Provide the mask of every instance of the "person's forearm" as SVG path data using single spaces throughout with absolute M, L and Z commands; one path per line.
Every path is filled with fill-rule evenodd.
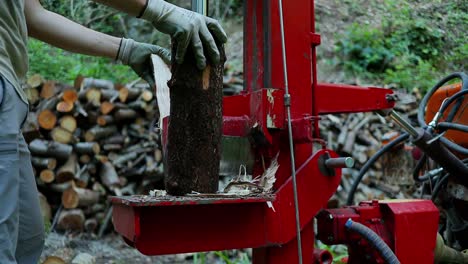
M 148 0 L 92 0 L 94 1 L 114 8 L 134 16 L 140 16 L 144 10 L 146 6 Z
M 73 52 L 89 55 L 113 58 L 116 58 L 118 51 L 121 39 L 91 30 L 50 11 L 44 10 L 37 0 L 26 0 L 25 13 L 27 21 L 29 37 L 30 36 L 60 48 Z

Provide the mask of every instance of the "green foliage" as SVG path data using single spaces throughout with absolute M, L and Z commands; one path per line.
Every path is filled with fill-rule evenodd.
M 468 28 L 468 8 L 466 2 L 457 4 L 434 1 L 429 5 L 419 1 L 393 0 L 385 0 L 381 11 L 383 15 L 380 24 L 376 25 L 372 24 L 353 23 L 339 38 L 336 47 L 338 65 L 350 75 L 362 77 L 373 82 L 381 82 L 409 89 L 416 87 L 427 89 L 431 87 L 436 81 L 449 72 L 465 70 L 465 64 L 468 59 L 468 39 L 464 30 L 460 33 L 460 28 Z
M 139 78 L 129 67 L 118 64 L 114 64 L 111 60 L 102 58 L 96 58 L 88 56 L 73 54 L 67 52 L 50 46 L 41 42 L 32 39 L 29 43 L 29 49 L 30 67 L 29 72 L 32 74 L 39 73 L 45 78 L 51 80 L 57 80 L 64 82 L 72 83 L 76 76 L 81 75 L 85 76 L 112 80 L 121 83 L 126 83 Z

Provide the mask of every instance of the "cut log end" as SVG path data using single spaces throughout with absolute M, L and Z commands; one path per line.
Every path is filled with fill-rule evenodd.
M 55 174 L 53 170 L 49 169 L 45 169 L 40 172 L 40 179 L 45 183 L 52 183 L 55 179 Z
M 46 110 L 41 111 L 38 116 L 38 122 L 40 127 L 44 129 L 49 130 L 53 129 L 55 127 L 57 120 L 57 118 L 55 114 L 50 110 L 46 109 Z
M 58 103 L 56 107 L 56 110 L 61 113 L 68 113 L 72 111 L 74 107 L 74 104 L 69 102 L 63 101 L 62 101 Z

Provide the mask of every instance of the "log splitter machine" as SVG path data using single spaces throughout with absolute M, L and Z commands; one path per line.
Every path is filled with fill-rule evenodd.
M 329 114 L 379 111 L 388 113 L 409 129 L 412 136 L 428 143 L 430 135 L 414 129 L 391 110 L 395 105 L 393 93 L 390 89 L 321 83 L 317 82 L 316 48 L 321 44 L 321 36 L 315 32 L 314 0 L 245 0 L 244 5 L 244 90 L 240 95 L 226 96 L 223 100 L 223 138 L 228 139 L 250 139 L 247 150 L 253 157 L 249 173 L 260 176 L 276 156 L 279 165 L 272 195 L 237 197 L 228 196 L 199 198 L 181 197 L 160 198 L 142 196 L 112 197 L 114 226 L 127 243 L 147 255 L 157 255 L 245 248 L 253 248 L 253 263 L 332 263 L 332 256 L 328 251 L 315 248 L 316 237 L 326 244 L 348 244 L 349 263 L 434 263 L 440 255 L 455 255 L 448 263 L 461 263 L 459 253 L 443 246 L 436 246 L 439 223 L 439 209 L 429 200 L 373 201 L 338 209 L 325 209 L 328 201 L 338 188 L 341 180 L 341 168 L 352 166 L 353 159 L 340 157 L 320 138 L 319 125 L 320 115 Z M 466 173 L 466 166 L 460 169 L 460 163 L 455 161 L 448 165 L 454 173 Z M 197 10 L 206 10 L 207 1 L 192 1 Z

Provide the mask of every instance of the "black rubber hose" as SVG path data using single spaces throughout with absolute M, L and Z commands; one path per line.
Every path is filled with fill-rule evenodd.
M 454 123 L 445 122 L 441 122 L 437 124 L 437 128 L 442 131 L 449 130 L 455 130 L 463 132 L 468 133 L 468 125 L 465 125 Z
M 400 264 L 400 262 L 394 253 L 387 244 L 383 241 L 381 237 L 376 234 L 373 230 L 362 224 L 355 222 L 350 219 L 349 218 L 344 226 L 349 230 L 357 233 L 363 238 L 374 248 L 378 251 L 386 263 L 391 264 Z
M 438 180 L 435 186 L 431 195 L 431 200 L 434 202 L 443 185 L 447 182 L 449 175 L 450 174 L 445 174 L 442 178 Z
M 456 100 L 461 100 L 461 102 L 463 102 L 463 98 L 461 98 L 467 94 L 468 94 L 468 90 L 461 90 L 453 95 L 443 102 L 441 106 L 439 111 L 440 113 L 444 113 L 449 106 Z M 448 120 L 449 122 L 453 120 Z M 456 111 L 455 112 L 456 114 Z
M 461 146 L 453 142 L 446 138 L 442 137 L 440 139 L 443 144 L 450 149 L 454 151 L 460 153 L 458 154 L 468 155 L 468 149 Z
M 417 163 L 416 166 L 413 171 L 413 178 L 415 182 L 423 182 L 429 179 L 431 178 L 429 177 L 420 177 L 420 175 L 419 175 L 422 168 L 427 161 L 427 155 L 425 154 L 423 154 L 421 158 Z
M 462 72 L 458 72 L 456 73 L 450 74 L 450 75 L 444 78 L 440 81 L 433 87 L 431 89 L 423 98 L 418 109 L 418 123 L 419 123 L 421 127 L 426 127 L 427 125 L 425 121 L 425 116 L 427 104 L 428 104 L 429 100 L 436 91 L 445 84 L 450 81 L 457 78 L 462 80 L 462 85 L 461 90 L 468 90 L 468 75 Z M 461 103 L 462 102 L 456 104 L 457 109 Z M 450 121 L 452 120 L 447 120 Z
M 376 161 L 385 153 L 390 150 L 395 146 L 405 141 L 409 138 L 409 134 L 405 133 L 404 133 L 389 143 L 372 156 L 364 165 L 361 169 L 349 192 L 347 200 L 347 205 L 352 205 L 354 201 L 354 196 L 358 186 L 365 174 Z

